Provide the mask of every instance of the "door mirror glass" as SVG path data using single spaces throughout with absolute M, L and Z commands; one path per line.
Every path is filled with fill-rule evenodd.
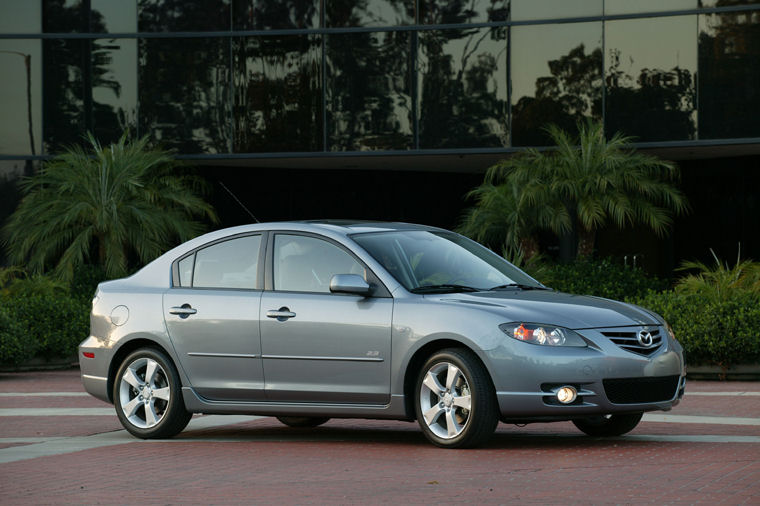
M 364 296 L 368 296 L 371 291 L 371 287 L 361 276 L 354 274 L 336 274 L 331 277 L 329 288 L 332 293 L 344 293 Z

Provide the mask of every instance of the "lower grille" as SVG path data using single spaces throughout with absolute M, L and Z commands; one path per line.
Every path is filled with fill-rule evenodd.
M 614 404 L 632 404 L 669 401 L 674 398 L 679 384 L 679 375 L 674 376 L 639 378 L 609 379 L 603 379 L 603 384 L 607 398 Z

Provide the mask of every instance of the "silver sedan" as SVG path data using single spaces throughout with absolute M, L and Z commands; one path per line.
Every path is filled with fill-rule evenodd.
M 594 436 L 621 435 L 635 428 L 645 411 L 671 409 L 684 394 L 685 376 L 682 350 L 667 323 L 657 314 L 626 303 L 553 291 L 481 245 L 454 233 L 433 227 L 396 223 L 321 221 L 246 225 L 205 234 L 174 248 L 128 278 L 100 283 L 92 303 L 91 334 L 79 347 L 82 382 L 89 393 L 115 405 L 117 415 L 127 430 L 139 438 L 166 438 L 183 431 L 193 413 L 274 415 L 287 426 L 314 427 L 333 417 L 417 420 L 425 436 L 436 446 L 471 447 L 487 442 L 498 422 L 523 423 L 571 420 L 581 431 Z

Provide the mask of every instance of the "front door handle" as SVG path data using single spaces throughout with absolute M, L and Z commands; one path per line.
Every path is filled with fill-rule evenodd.
M 187 303 L 180 306 L 175 306 L 170 308 L 169 313 L 174 315 L 178 315 L 181 318 L 187 318 L 188 316 L 196 314 L 197 310 L 193 308 Z
M 288 307 L 282 307 L 277 310 L 267 310 L 266 316 L 270 318 L 275 318 L 279 321 L 285 321 L 296 316 L 296 312 L 291 312 Z

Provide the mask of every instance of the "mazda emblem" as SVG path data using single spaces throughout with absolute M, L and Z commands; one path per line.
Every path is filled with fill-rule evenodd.
M 646 348 L 650 347 L 653 343 L 653 337 L 651 333 L 646 330 L 642 330 L 638 332 L 637 340 L 641 346 Z

